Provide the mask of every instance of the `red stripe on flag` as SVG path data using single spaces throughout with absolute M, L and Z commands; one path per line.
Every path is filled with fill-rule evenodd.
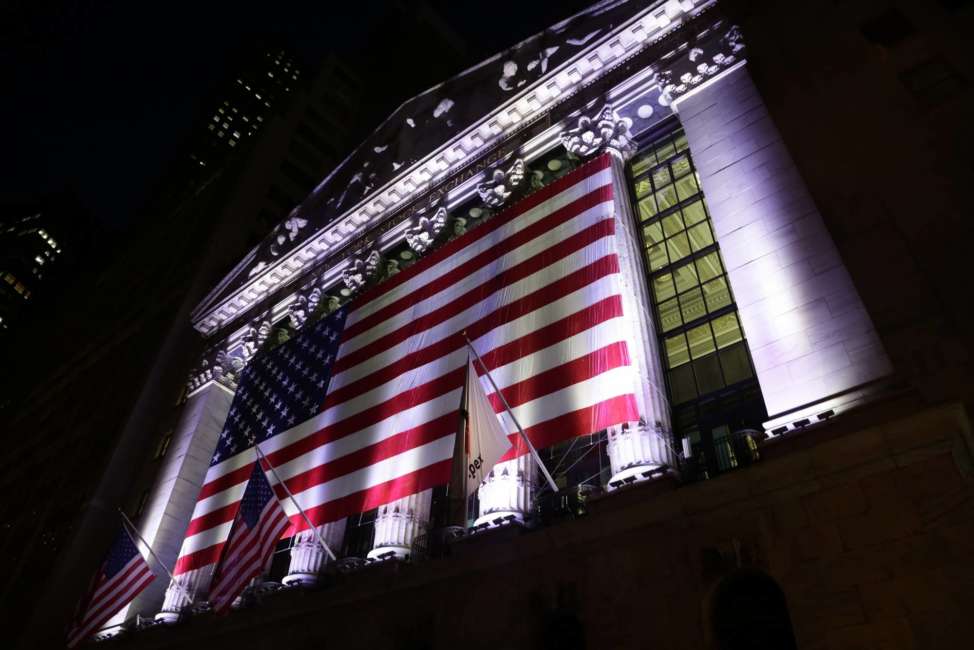
M 399 454 L 409 449 L 423 445 L 456 432 L 458 425 L 458 416 L 452 412 L 433 420 L 395 435 L 382 441 L 320 465 L 308 471 L 285 480 L 288 489 L 295 494 L 325 482 L 343 476 Z M 282 488 L 278 494 L 287 495 Z
M 574 411 L 525 429 L 525 433 L 536 448 L 541 449 L 577 437 L 579 431 L 596 432 L 615 424 L 639 420 L 639 415 L 634 396 L 630 394 L 615 397 L 595 405 Z M 530 452 L 517 433 L 510 436 L 513 447 L 500 461 L 509 460 Z
M 412 266 L 366 292 L 353 302 L 350 307 L 354 309 L 376 299 L 451 256 L 463 248 L 485 237 L 499 228 L 583 180 L 611 166 L 611 158 L 607 155 L 600 155 L 550 184 L 531 194 L 472 231 L 436 249 Z
M 310 519 L 318 525 L 370 510 L 390 502 L 449 482 L 451 474 L 452 458 L 428 466 L 378 485 L 306 510 Z M 292 531 L 296 533 L 309 528 L 299 514 L 291 517 Z
M 238 469 L 223 475 L 209 482 L 205 483 L 201 490 L 197 500 L 199 501 L 209 497 L 230 487 L 246 482 L 252 473 L 253 463 L 249 463 Z
M 422 331 L 427 330 L 456 316 L 500 290 L 539 271 L 601 239 L 614 234 L 614 223 L 610 218 L 598 222 L 546 249 L 526 260 L 492 276 L 489 280 L 448 303 L 418 318 L 411 320 L 408 324 L 365 345 L 339 358 L 335 363 L 333 372 L 336 374 L 382 352 Z
M 629 365 L 629 356 L 625 342 L 616 342 L 566 363 L 534 375 L 530 378 L 506 387 L 501 391 L 512 409 L 520 405 L 570 386 L 595 377 L 609 370 Z M 497 413 L 506 410 L 499 394 L 494 392 L 487 397 Z
M 341 340 L 346 341 L 392 317 L 410 307 L 454 285 L 483 267 L 536 238 L 543 236 L 559 225 L 606 201 L 610 201 L 612 196 L 612 185 L 607 185 L 596 189 L 522 230 L 508 237 L 470 259 L 424 285 L 419 289 L 404 296 L 345 328 Z M 546 249 L 526 261 L 510 267 L 502 274 L 510 277 L 505 281 L 499 276 L 494 276 L 491 281 L 495 284 L 507 284 L 527 275 L 546 265 L 538 263 L 550 258 L 549 263 L 559 258 L 559 251 L 562 257 L 572 251 L 562 243 L 558 246 Z M 346 366 L 336 365 L 336 373 Z M 611 217 L 608 222 L 613 223 Z

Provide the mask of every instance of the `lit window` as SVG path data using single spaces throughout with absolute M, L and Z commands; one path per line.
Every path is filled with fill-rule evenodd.
M 219 123 L 220 119 L 220 117 L 221 116 L 217 115 L 213 117 L 213 121 Z
M 255 97 L 259 100 L 263 99 L 262 98 L 262 97 L 259 93 L 255 93 Z
M 229 141 L 228 139 L 228 144 L 232 147 L 236 145 L 236 141 L 232 139 L 230 139 Z
M 233 133 L 233 137 L 237 139 L 241 138 L 240 137 L 240 135 L 239 131 L 234 131 Z
M 41 237 L 45 238 L 48 236 L 45 230 L 43 229 L 41 229 L 38 231 Z
M 45 262 L 44 258 L 39 255 L 36 255 L 34 259 L 39 265 L 43 265 Z
M 215 125 L 213 124 L 209 124 L 208 126 L 208 130 L 212 131 L 215 129 Z
M 256 119 L 260 122 L 263 122 L 263 120 L 262 116 L 258 115 Z
M 274 76 L 272 72 L 269 72 L 267 73 L 268 77 L 273 78 Z
M 224 122 L 223 121 L 222 126 L 224 129 L 228 128 L 228 122 Z
M 217 136 L 221 138 L 224 136 L 224 132 L 222 130 L 217 132 Z
M 23 294 L 25 290 L 25 286 L 20 282 L 18 280 L 14 286 L 15 291 L 20 294 Z
M 692 405 L 699 399 L 754 378 L 744 336 L 739 323 L 732 294 L 685 136 L 682 132 L 666 136 L 638 154 L 630 165 L 637 216 L 639 220 L 656 318 L 656 325 L 666 365 L 671 403 L 681 408 L 683 434 L 692 430 L 696 421 Z
M 219 113 L 224 113 L 225 111 L 226 110 L 222 107 L 219 107 L 218 110 Z
M 12 285 L 16 283 L 16 278 L 11 274 L 10 273 L 6 273 L 4 277 L 4 279 L 7 283 Z
M 242 116 L 242 120 L 245 122 L 249 122 L 249 118 L 246 116 Z

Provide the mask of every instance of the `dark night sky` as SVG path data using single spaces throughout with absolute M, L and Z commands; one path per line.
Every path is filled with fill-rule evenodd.
M 0 201 L 6 203 L 71 188 L 87 209 L 110 229 L 123 228 L 136 222 L 147 195 L 190 131 L 209 86 L 220 83 L 226 75 L 228 55 L 249 40 L 262 35 L 278 36 L 312 64 L 332 51 L 349 60 L 361 55 L 363 46 L 394 51 L 395 43 L 364 43 L 362 38 L 384 10 L 385 3 L 367 0 L 350 1 L 145 3 L 124 1 L 99 2 L 75 0 L 57 3 L 16 1 L 0 12 L 0 73 L 3 123 L 6 136 L 0 179 Z M 430 2 L 468 46 L 472 64 L 562 19 L 586 3 L 537 0 L 531 3 L 512 0 L 472 1 L 434 0 Z M 406 98 L 390 98 L 390 110 Z

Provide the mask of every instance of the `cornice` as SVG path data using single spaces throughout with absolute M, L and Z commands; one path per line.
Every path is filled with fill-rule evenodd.
M 417 162 L 281 257 L 269 263 L 257 260 L 252 251 L 236 269 L 235 278 L 246 272 L 249 277 L 239 288 L 222 298 L 220 294 L 230 283 L 230 277 L 207 296 L 192 314 L 193 326 L 205 336 L 210 336 L 283 287 L 301 278 L 311 269 L 332 258 L 389 216 L 415 201 L 444 179 L 458 173 L 516 132 L 526 123 L 537 119 L 579 89 L 590 84 L 607 70 L 668 33 L 713 4 L 717 0 L 668 0 L 646 7 L 590 45 L 487 114 L 469 128 Z

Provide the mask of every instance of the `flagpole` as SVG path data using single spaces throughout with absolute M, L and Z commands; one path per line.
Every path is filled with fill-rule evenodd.
M 323 549 L 333 561 L 338 561 L 336 556 L 323 539 L 318 529 L 314 526 L 285 483 L 278 475 L 272 464 L 269 462 L 257 443 L 255 442 L 254 447 L 260 460 L 266 461 L 267 465 L 275 479 L 283 488 L 286 493 L 314 534 Z
M 138 541 L 145 545 L 148 552 L 157 563 L 167 574 L 172 582 L 176 582 L 173 574 L 159 558 L 148 543 L 143 537 L 121 508 L 117 508 L 119 513 L 123 519 L 123 523 L 127 526 L 126 533 L 131 537 L 133 532 L 138 539 Z
M 558 493 L 558 488 L 533 444 L 526 435 L 512 411 L 510 406 L 503 393 L 498 387 L 494 381 L 489 371 L 464 331 L 462 334 L 466 344 L 473 353 L 476 359 L 484 370 L 492 387 L 501 400 L 508 414 L 514 423 L 521 438 L 527 445 L 532 456 L 542 472 L 553 492 Z
M 469 371 L 464 373 L 466 377 L 462 397 L 461 426 L 458 435 L 462 436 L 461 441 L 461 451 L 460 456 L 461 466 L 459 474 L 462 487 L 463 511 L 462 527 L 466 531 L 469 520 L 468 515 L 468 509 L 469 495 L 467 492 L 467 480 L 466 476 L 467 462 L 467 437 L 469 429 L 469 410 L 468 406 L 470 389 L 469 384 Z

